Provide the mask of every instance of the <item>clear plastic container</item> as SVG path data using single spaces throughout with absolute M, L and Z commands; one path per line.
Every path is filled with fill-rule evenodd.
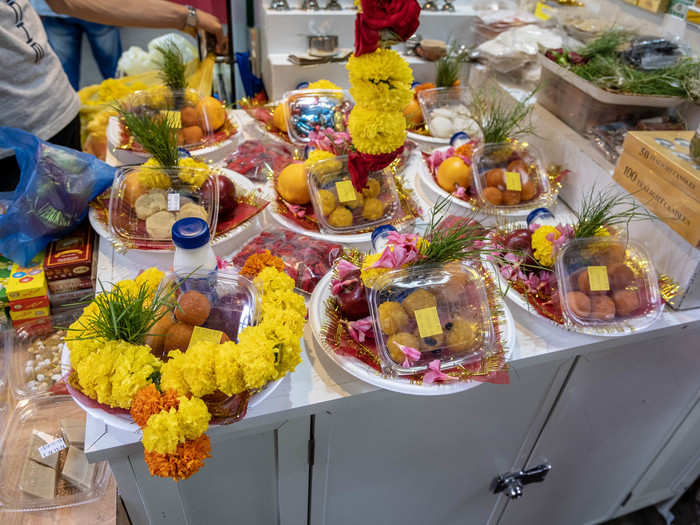
M 390 223 L 400 210 L 400 203 L 393 176 L 389 170 L 376 171 L 369 174 L 367 185 L 361 194 L 355 191 L 352 185 L 347 163 L 347 156 L 339 156 L 332 159 L 327 159 L 316 162 L 307 171 L 309 191 L 315 215 L 321 231 L 336 234 L 352 234 L 371 230 L 380 225 Z
M 450 139 L 455 133 L 464 132 L 471 138 L 475 137 L 479 132 L 475 122 L 469 116 L 468 106 L 470 102 L 469 89 L 460 87 L 452 87 L 448 88 L 436 88 L 423 90 L 418 93 L 417 98 L 427 127 L 432 137 L 446 139 Z
M 206 220 L 209 225 L 210 232 L 216 232 L 219 202 L 219 191 L 218 184 L 204 184 L 199 188 L 194 188 L 180 178 L 181 174 L 200 173 L 207 170 L 191 168 L 161 168 L 140 166 L 121 168 L 115 177 L 109 202 L 109 227 L 111 232 L 127 246 L 154 249 L 173 249 L 171 229 L 175 221 L 187 217 L 198 217 Z
M 10 386 L 15 397 L 19 399 L 54 393 L 56 384 L 68 371 L 61 366 L 61 355 L 64 344 L 65 330 L 77 317 L 82 312 L 78 309 L 71 311 L 51 316 L 50 318 L 34 320 L 23 324 L 11 333 L 11 343 L 7 357 L 9 366 Z M 56 392 L 65 393 L 63 387 Z
M 442 370 L 469 363 L 489 354 L 494 344 L 495 336 L 486 290 L 478 272 L 465 262 L 455 262 L 442 265 L 419 265 L 388 272 L 378 279 L 369 293 L 369 302 L 377 346 L 383 369 L 387 372 L 402 375 L 424 372 L 431 361 L 439 358 Z M 407 359 L 397 344 L 418 350 L 421 355 L 416 359 Z
M 555 262 L 555 269 L 564 317 L 573 324 L 585 327 L 600 328 L 628 328 L 640 330 L 650 326 L 660 315 L 664 306 L 659 291 L 657 275 L 646 251 L 637 243 L 615 237 L 593 237 L 569 241 L 560 249 Z
M 178 130 L 178 144 L 188 150 L 202 148 L 224 140 L 237 133 L 237 128 L 229 119 L 225 105 L 212 97 L 204 97 L 196 90 L 189 88 L 182 90 L 172 90 L 164 86 L 158 86 L 153 88 L 133 93 L 120 101 L 123 108 L 134 113 L 167 117 Z M 119 148 L 140 152 L 144 151 L 142 147 L 130 134 L 121 121 L 120 123 L 121 140 Z
M 550 206 L 554 199 L 548 178 L 542 166 L 540 153 L 535 147 L 521 142 L 514 143 L 489 143 L 480 145 L 474 152 L 472 165 L 476 192 L 483 206 L 490 209 L 497 214 Z
M 309 133 L 317 128 L 322 129 L 330 128 L 336 131 L 345 130 L 348 115 L 353 106 L 352 100 L 348 92 L 344 90 L 322 89 L 315 90 L 309 89 L 302 89 L 284 93 L 285 114 L 287 119 L 287 128 L 289 137 L 292 142 L 309 142 Z
M 85 414 L 72 400 L 70 396 L 54 396 L 29 399 L 19 403 L 9 418 L 7 429 L 0 445 L 0 511 L 26 511 L 49 510 L 89 503 L 103 496 L 110 477 L 110 472 L 106 462 L 88 464 L 82 449 L 82 445 L 67 428 L 79 428 L 85 423 Z M 74 440 L 71 445 L 69 435 Z M 38 448 L 52 444 L 43 449 Z

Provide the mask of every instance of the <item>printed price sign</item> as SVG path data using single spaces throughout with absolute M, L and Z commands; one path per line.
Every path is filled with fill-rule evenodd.
M 198 326 L 195 326 L 193 330 L 188 349 L 196 343 L 200 341 L 216 343 L 220 343 L 223 336 L 223 332 Z
M 175 212 L 180 210 L 180 193 L 168 193 L 167 199 L 167 203 L 168 211 Z
M 545 21 L 551 18 L 552 14 L 552 8 L 548 6 L 542 2 L 537 2 L 535 10 L 534 15 L 538 18 Z
M 66 444 L 62 438 L 57 439 L 39 447 L 38 451 L 42 459 L 57 453 L 66 448 L 67 448 Z
M 588 266 L 587 269 L 591 291 L 609 291 L 610 289 L 608 278 L 607 267 L 605 266 Z
M 349 180 L 343 180 L 345 181 L 340 181 L 335 184 L 339 202 L 349 202 L 353 201 L 357 199 L 355 191 L 351 181 Z
M 421 338 L 424 338 L 442 334 L 443 332 L 437 309 L 435 306 L 414 311 L 419 333 Z
M 510 191 L 522 191 L 521 177 L 520 173 L 516 172 L 506 171 L 505 175 L 506 189 Z
M 180 111 L 165 110 L 161 110 L 160 114 L 163 116 L 170 125 L 171 128 L 182 128 L 181 115 Z

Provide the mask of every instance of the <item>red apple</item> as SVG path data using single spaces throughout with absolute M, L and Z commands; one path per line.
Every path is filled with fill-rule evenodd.
M 217 183 L 219 190 L 219 218 L 224 219 L 230 217 L 235 210 L 237 205 L 236 196 L 236 188 L 234 183 L 227 177 L 223 175 L 216 175 L 207 179 L 202 186 L 201 189 L 203 195 L 207 195 L 212 193 L 212 184 Z

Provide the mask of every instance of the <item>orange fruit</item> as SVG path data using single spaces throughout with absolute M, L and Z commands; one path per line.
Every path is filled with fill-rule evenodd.
M 310 199 L 306 173 L 303 163 L 294 163 L 288 165 L 280 172 L 277 182 L 277 191 L 282 198 L 291 204 L 304 205 L 309 203 Z
M 449 157 L 442 162 L 439 167 L 437 173 L 437 183 L 441 188 L 450 193 L 456 190 L 456 186 L 467 188 L 472 184 L 472 171 L 471 167 L 466 165 L 464 161 L 459 157 Z
M 196 108 L 198 116 L 200 127 L 206 131 L 211 132 L 216 130 L 224 125 L 226 118 L 226 110 L 220 101 L 210 96 L 205 96 L 198 102 Z
M 286 118 L 287 116 L 286 107 L 284 103 L 277 105 L 274 111 L 272 117 L 272 123 L 275 127 L 284 132 L 287 132 L 287 122 Z
M 415 98 L 403 109 L 403 114 L 406 119 L 408 124 L 416 126 L 420 125 L 423 121 L 423 117 L 421 109 L 419 104 Z

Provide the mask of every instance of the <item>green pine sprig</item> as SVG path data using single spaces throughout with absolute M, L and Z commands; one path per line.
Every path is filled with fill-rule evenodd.
M 186 88 L 185 68 L 186 68 L 183 55 L 179 47 L 172 42 L 169 42 L 162 46 L 156 46 L 156 51 L 161 54 L 160 63 L 160 75 L 162 82 L 172 90 L 180 90 Z
M 151 154 L 163 168 L 177 168 L 179 155 L 176 123 L 170 115 L 160 115 L 138 114 L 128 110 L 122 106 L 118 106 L 117 109 L 124 124 L 136 141 L 142 145 L 145 150 Z
M 498 88 L 491 83 L 487 83 L 484 87 L 477 89 L 472 89 L 472 99 L 468 107 L 470 115 L 481 131 L 484 143 L 495 143 L 504 142 L 508 139 L 535 133 L 535 128 L 530 119 L 534 106 L 531 101 L 537 90 L 533 90 L 521 101 L 514 102 L 501 95 L 491 95 L 498 92 Z
M 590 191 L 584 194 L 579 209 L 577 222 L 574 227 L 574 238 L 594 237 L 602 228 L 623 228 L 627 230 L 631 221 L 648 220 L 657 220 L 657 217 L 638 204 L 631 194 L 622 194 L 611 188 L 600 190 L 594 187 Z

